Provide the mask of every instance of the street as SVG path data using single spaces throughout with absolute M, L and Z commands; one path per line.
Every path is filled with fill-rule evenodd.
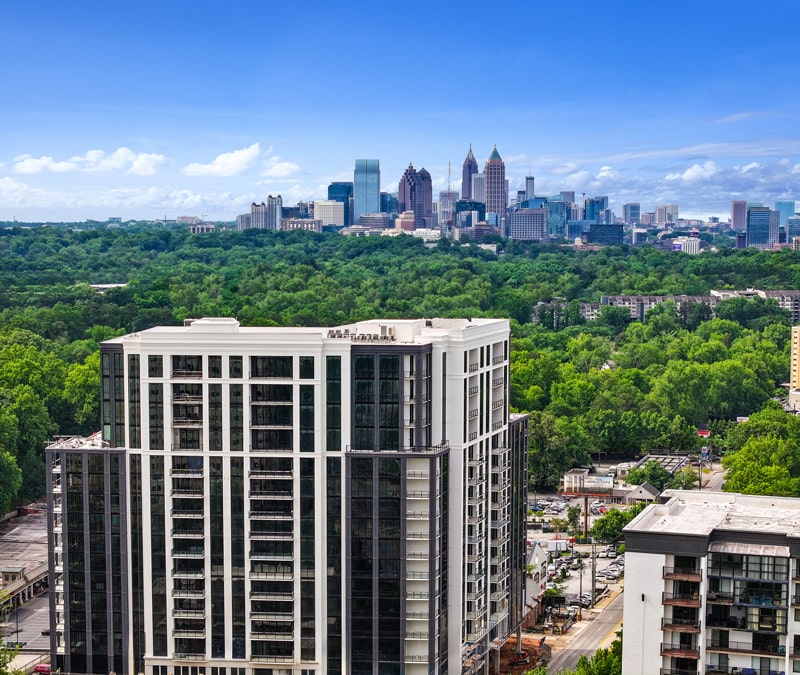
M 49 628 L 49 613 L 48 594 L 45 592 L 24 604 L 17 610 L 9 614 L 5 623 L 0 625 L 0 631 L 3 635 L 4 642 L 18 642 L 25 643 L 24 650 L 50 651 L 50 637 L 42 634 L 42 630 Z M 17 625 L 20 629 L 17 634 Z
M 553 657 L 547 667 L 549 675 L 555 675 L 565 670 L 573 669 L 581 655 L 591 657 L 599 647 L 608 647 L 614 639 L 616 631 L 620 628 L 622 620 L 623 602 L 623 596 L 620 592 L 604 609 L 584 611 L 584 620 L 573 627 L 574 636 L 566 646 L 554 651 Z

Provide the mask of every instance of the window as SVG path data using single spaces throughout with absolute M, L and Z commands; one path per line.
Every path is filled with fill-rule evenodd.
M 150 355 L 148 358 L 148 375 L 152 378 L 158 378 L 163 377 L 163 357 L 160 355 Z
M 242 356 L 229 356 L 229 377 L 233 379 L 243 378 L 243 361 Z
M 291 379 L 293 375 L 292 370 L 292 356 L 250 356 L 251 366 L 251 377 L 256 378 L 284 378 Z
M 222 357 L 217 355 L 208 357 L 209 373 L 209 378 L 222 378 Z
M 314 379 L 314 356 L 301 356 L 299 359 L 299 379 Z

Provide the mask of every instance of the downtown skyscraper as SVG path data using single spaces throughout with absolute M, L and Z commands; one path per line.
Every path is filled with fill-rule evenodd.
M 470 145 L 469 152 L 463 163 L 462 172 L 462 188 L 461 195 L 462 199 L 473 200 L 472 183 L 472 178 L 475 174 L 479 173 L 478 164 L 473 154 L 471 144 Z
M 504 163 L 495 146 L 491 154 L 484 167 L 485 185 L 484 187 L 486 208 L 487 214 L 495 214 L 500 222 L 505 218 L 507 205 L 506 187 L 505 168 Z
M 432 181 L 429 172 L 423 168 L 418 173 L 410 162 L 408 167 L 404 172 L 398 184 L 398 201 L 400 213 L 410 211 L 414 213 L 414 227 L 418 229 L 427 227 L 432 219 Z
M 379 159 L 356 159 L 355 163 L 353 189 L 353 224 L 358 224 L 361 215 L 380 212 L 380 174 Z

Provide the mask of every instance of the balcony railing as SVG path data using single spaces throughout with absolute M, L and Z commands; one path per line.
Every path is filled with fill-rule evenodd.
M 785 646 L 777 644 L 757 644 L 715 639 L 709 639 L 706 645 L 706 649 L 711 651 L 734 652 L 784 656 L 785 654 Z
M 697 619 L 662 618 L 662 629 L 680 632 L 700 632 L 700 621 Z
M 676 643 L 661 643 L 661 656 L 673 656 L 683 658 L 699 658 L 699 647 L 696 645 Z
M 664 592 L 662 595 L 662 604 L 696 607 L 701 607 L 701 601 L 698 593 L 676 593 Z
M 679 580 L 698 581 L 702 581 L 702 574 L 699 568 L 666 567 L 665 567 L 663 569 L 662 578 L 667 579 Z

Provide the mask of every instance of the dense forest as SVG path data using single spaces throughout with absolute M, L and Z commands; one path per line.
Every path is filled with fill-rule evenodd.
M 800 288 L 800 253 L 726 249 L 697 256 L 623 247 L 589 251 L 497 241 L 497 252 L 443 240 L 431 247 L 410 236 L 361 238 L 303 232 L 229 231 L 192 236 L 185 229 L 141 226 L 115 229 L 9 228 L 0 231 L 0 512 L 44 493 L 43 447 L 54 434 L 94 432 L 98 424 L 98 344 L 108 337 L 200 316 L 235 316 L 245 325 L 333 325 L 376 317 L 477 316 L 511 317 L 513 329 L 511 400 L 514 409 L 531 412 L 531 479 L 537 486 L 550 489 L 562 469 L 591 462 L 591 456 L 631 456 L 650 450 L 686 451 L 697 448 L 696 426 L 709 426 L 713 444 L 733 454 L 748 443 L 730 420 L 760 411 L 788 378 L 790 330 L 788 317 L 769 301 L 732 299 L 719 305 L 713 318 L 701 312 L 680 312 L 670 302 L 651 310 L 644 323 L 631 322 L 626 310 L 607 306 L 596 321 L 583 322 L 576 302 L 597 301 L 602 294 L 707 294 L 711 288 Z M 566 305 L 562 316 L 542 315 L 538 324 L 531 323 L 538 304 L 557 299 Z M 782 463 L 792 480 L 800 478 L 800 463 Z M 89 284 L 127 284 L 101 294 Z M 787 431 L 784 452 L 800 454 Z M 772 442 L 762 433 L 756 440 Z

